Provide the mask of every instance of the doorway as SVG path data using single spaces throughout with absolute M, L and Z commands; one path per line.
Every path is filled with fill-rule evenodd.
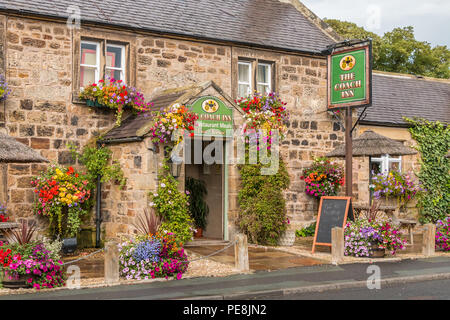
M 209 212 L 206 218 L 206 227 L 203 231 L 203 238 L 207 239 L 224 240 L 225 221 L 224 208 L 224 198 L 225 192 L 224 183 L 225 169 L 224 160 L 210 164 L 206 163 L 203 156 L 199 156 L 195 157 L 195 151 L 199 152 L 203 155 L 206 149 L 210 146 L 213 141 L 198 141 L 191 140 L 194 142 L 185 144 L 185 151 L 189 148 L 191 152 L 186 154 L 187 158 L 189 157 L 192 159 L 185 159 L 185 178 L 190 177 L 204 182 L 208 194 L 204 195 L 204 200 L 209 208 Z M 221 141 L 222 147 L 222 151 L 215 151 L 221 153 L 216 156 L 224 159 L 224 152 L 225 144 Z

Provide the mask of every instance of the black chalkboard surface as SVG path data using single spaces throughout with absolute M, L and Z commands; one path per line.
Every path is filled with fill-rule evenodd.
M 351 197 L 341 197 L 325 196 L 321 197 L 315 234 L 312 251 L 314 254 L 315 246 L 319 245 L 331 246 L 331 230 L 335 227 L 344 227 L 348 219 L 353 220 L 353 212 L 351 202 Z

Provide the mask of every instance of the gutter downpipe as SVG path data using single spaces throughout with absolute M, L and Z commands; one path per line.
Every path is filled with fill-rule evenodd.
M 97 182 L 96 203 L 96 248 L 100 248 L 101 244 L 101 224 L 103 220 L 102 218 L 101 211 L 102 184 L 101 181 L 102 176 L 98 174 L 97 178 Z M 123 138 L 103 141 L 101 140 L 97 141 L 97 149 L 102 145 L 117 143 L 135 142 L 139 142 L 144 139 L 141 137 L 134 137 L 132 138 Z

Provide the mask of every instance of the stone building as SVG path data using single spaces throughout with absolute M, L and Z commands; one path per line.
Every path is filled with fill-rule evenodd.
M 82 147 L 92 138 L 108 131 L 105 140 L 114 153 L 114 159 L 120 161 L 128 181 L 125 191 L 112 184 L 103 186 L 101 215 L 106 238 L 133 233 L 135 217 L 148 205 L 147 193 L 155 189 L 157 168 L 161 154 L 156 153 L 138 120 L 125 116 L 121 127 L 114 129 L 114 112 L 89 107 L 77 98 L 81 87 L 111 74 L 143 92 L 148 100 L 162 106 L 184 99 L 183 103 L 193 103 L 205 95 L 215 97 L 234 113 L 234 127 L 239 126 L 239 111 L 232 100 L 255 90 L 278 92 L 287 105 L 291 115 L 286 139 L 282 143 L 281 153 L 286 162 L 292 183 L 285 194 L 289 216 L 294 228 L 312 222 L 317 211 L 317 203 L 304 193 L 304 183 L 300 178 L 303 168 L 309 166 L 315 157 L 324 156 L 345 139 L 338 120 L 327 111 L 326 87 L 327 61 L 321 50 L 340 39 L 338 35 L 297 0 L 226 0 L 217 5 L 217 1 L 148 1 L 144 2 L 124 1 L 98 2 L 57 0 L 37 1 L 16 0 L 0 2 L 0 73 L 5 74 L 12 91 L 10 97 L 0 104 L 0 125 L 6 133 L 41 153 L 46 158 L 64 165 L 76 165 L 66 145 L 72 143 Z M 15 218 L 33 218 L 33 191 L 30 186 L 30 179 L 46 167 L 41 164 L 9 164 L 7 170 L 8 208 Z M 224 166 L 215 173 L 222 178 L 216 186 L 218 198 L 210 200 L 221 203 L 219 227 L 214 237 L 229 239 L 235 230 L 233 222 L 238 211 L 237 198 L 239 179 L 235 166 Z M 185 88 L 196 91 L 195 95 L 182 97 Z M 169 95 L 178 92 L 174 99 Z M 374 125 L 366 121 L 365 126 Z

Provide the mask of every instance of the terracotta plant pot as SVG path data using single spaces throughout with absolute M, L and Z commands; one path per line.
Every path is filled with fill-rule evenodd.
M 201 228 L 197 228 L 195 232 L 194 233 L 194 237 L 197 238 L 201 238 L 203 236 L 202 232 L 203 234 L 203 229 Z

